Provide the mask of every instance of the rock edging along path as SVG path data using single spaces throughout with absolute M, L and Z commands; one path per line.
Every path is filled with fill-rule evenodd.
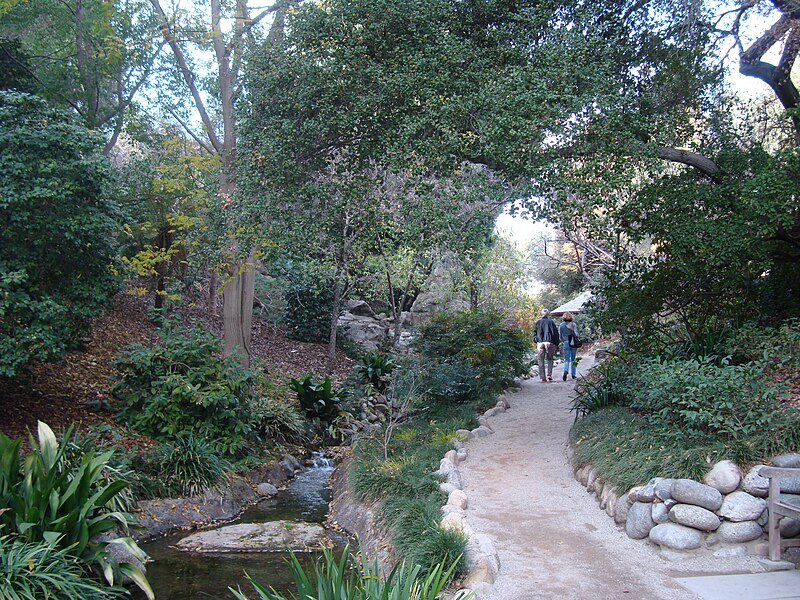
M 652 544 L 630 539 L 575 479 L 567 453 L 568 434 L 575 417 L 568 409 L 575 382 L 552 382 L 526 381 L 519 392 L 507 394 L 503 399 L 512 408 L 483 417 L 482 427 L 495 431 L 472 431 L 465 446 L 470 456 L 458 465 L 459 486 L 464 496 L 450 492 L 455 508 L 466 505 L 466 510 L 443 509 L 464 518 L 456 519 L 470 537 L 471 572 L 465 584 L 482 600 L 532 600 L 538 598 L 568 599 L 657 598 L 662 600 L 699 598 L 675 582 L 673 577 L 694 574 L 764 571 L 762 565 L 752 557 L 718 558 L 663 554 Z M 581 370 L 589 370 L 586 357 Z

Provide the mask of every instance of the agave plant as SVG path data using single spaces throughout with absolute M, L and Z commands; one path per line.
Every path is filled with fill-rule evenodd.
M 357 557 L 353 557 L 346 548 L 338 559 L 331 550 L 324 550 L 322 556 L 314 563 L 311 572 L 307 573 L 293 552 L 289 557 L 289 566 L 294 577 L 296 593 L 293 598 L 313 598 L 317 600 L 436 600 L 452 574 L 457 562 L 446 569 L 444 561 L 423 576 L 420 565 L 409 566 L 404 563 L 397 565 L 388 576 L 382 578 L 377 560 L 367 563 L 363 548 Z M 260 600 L 288 600 L 286 596 L 255 581 L 248 574 L 247 579 Z M 231 590 L 237 600 L 248 600 L 248 596 L 240 590 Z M 468 593 L 461 600 L 469 600 L 474 594 Z
M 109 509 L 113 499 L 129 485 L 125 480 L 109 480 L 103 472 L 113 453 L 113 449 L 99 454 L 87 450 L 77 461 L 69 460 L 66 455 L 70 446 L 71 428 L 65 433 L 60 445 L 51 429 L 46 424 L 38 422 L 38 439 L 30 438 L 31 453 L 21 460 L 20 455 L 21 439 L 13 440 L 0 433 L 0 525 L 27 543 L 45 542 L 58 548 L 67 549 L 71 555 L 79 558 L 92 568 L 103 574 L 111 586 L 127 575 L 152 599 L 153 593 L 141 569 L 130 563 L 117 564 L 106 552 L 106 546 L 110 543 L 123 545 L 140 562 L 147 557 L 130 537 L 113 538 L 109 541 L 98 541 L 101 534 L 110 534 L 119 526 L 125 531 L 135 522 L 130 513 Z

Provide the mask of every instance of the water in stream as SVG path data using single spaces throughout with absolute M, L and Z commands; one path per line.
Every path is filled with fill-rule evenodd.
M 250 589 L 244 577 L 245 571 L 262 584 L 283 592 L 292 589 L 293 579 L 286 565 L 287 553 L 195 554 L 177 551 L 173 546 L 182 538 L 193 533 L 184 531 L 142 545 L 143 549 L 155 560 L 147 565 L 148 578 L 159 600 L 233 599 L 228 587 L 241 586 L 244 591 Z M 334 468 L 331 460 L 315 455 L 313 466 L 299 473 L 277 497 L 263 500 L 245 511 L 239 522 L 263 522 L 283 519 L 321 523 L 325 520 L 330 498 L 327 482 Z M 307 561 L 313 560 L 313 555 L 301 555 Z

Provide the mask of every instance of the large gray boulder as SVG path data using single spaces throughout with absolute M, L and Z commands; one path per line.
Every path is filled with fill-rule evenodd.
M 726 460 L 716 463 L 703 479 L 704 483 L 718 490 L 723 494 L 727 494 L 732 492 L 738 488 L 742 478 L 741 472 L 738 466 L 730 460 Z
M 656 525 L 652 518 L 651 503 L 635 502 L 628 511 L 626 523 L 626 534 L 633 539 L 645 539 L 649 534 L 651 529 Z
M 649 536 L 650 540 L 660 546 L 676 550 L 689 550 L 698 548 L 703 544 L 704 535 L 698 530 L 674 523 L 658 524 L 650 531 Z
M 263 523 L 243 523 L 222 527 L 215 530 L 203 531 L 187 536 L 176 545 L 180 550 L 201 553 L 266 552 L 288 551 L 301 552 L 315 551 L 333 546 L 323 527 L 317 524 L 286 521 L 275 521 Z
M 766 508 L 767 503 L 764 499 L 755 497 L 743 491 L 736 491 L 726 496 L 720 508 L 716 511 L 719 516 L 727 520 L 736 522 L 747 521 L 754 521 L 758 519 Z
M 670 509 L 669 514 L 669 519 L 673 522 L 700 530 L 708 532 L 716 530 L 720 525 L 720 518 L 712 512 L 699 506 L 684 504 L 677 504 Z
M 716 511 L 721 507 L 723 499 L 722 495 L 719 491 L 712 487 L 689 479 L 678 479 L 673 484 L 671 490 L 672 498 L 680 503 L 689 504 L 702 507 L 712 511 Z
M 387 321 L 373 316 L 361 316 L 346 312 L 339 317 L 338 324 L 342 329 L 344 336 L 349 340 L 360 345 L 369 350 L 376 350 L 388 339 L 389 333 L 389 326 Z
M 728 543 L 745 543 L 760 538 L 763 532 L 763 528 L 754 521 L 744 521 L 740 522 L 724 521 L 720 526 L 716 533 L 719 540 Z
M 654 487 L 654 492 L 656 497 L 662 501 L 666 501 L 672 499 L 671 490 L 672 486 L 676 480 L 672 479 L 660 479 L 655 482 Z

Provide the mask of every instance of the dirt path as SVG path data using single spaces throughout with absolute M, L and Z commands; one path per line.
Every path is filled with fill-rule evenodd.
M 675 581 L 672 577 L 723 572 L 760 571 L 755 559 L 715 559 L 705 557 L 669 562 L 651 543 L 629 539 L 574 478 L 566 456 L 568 433 L 575 417 L 569 410 L 569 400 L 573 390 L 573 381 L 562 382 L 557 366 L 557 381 L 545 384 L 533 378 L 524 383 L 520 392 L 506 396 L 513 408 L 489 420 L 495 434 L 468 442 L 469 458 L 459 466 L 468 500 L 467 522 L 475 533 L 489 535 L 499 555 L 500 572 L 491 592 L 480 594 L 481 600 L 584 599 L 698 599 Z M 580 370 L 587 371 L 591 360 L 584 358 Z

